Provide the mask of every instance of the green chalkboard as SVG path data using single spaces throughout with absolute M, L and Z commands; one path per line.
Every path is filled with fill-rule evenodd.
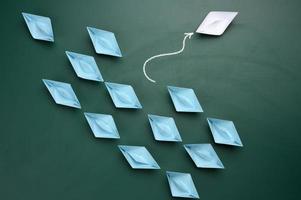
M 52 1 L 30 0 L 25 1 L 9 0 L 1 2 L 0 103 L 1 108 L 0 143 L 0 200 L 41 199 L 46 200 L 61 199 L 65 200 L 120 199 L 172 199 L 165 174 L 166 170 L 191 173 L 201 199 L 263 200 L 270 199 L 300 199 L 301 137 L 300 132 L 301 72 L 300 1 L 260 0 L 245 1 L 235 0 L 130 0 Z M 128 84 L 133 86 L 143 106 L 143 110 L 127 110 L 115 108 L 103 84 L 79 79 L 75 74 L 65 54 L 67 50 L 94 56 L 106 81 Z M 158 58 L 149 63 L 148 72 L 158 82 L 154 85 L 143 76 L 142 67 L 145 60 L 151 56 L 180 49 L 185 32 L 194 32 L 208 12 L 213 11 L 238 11 L 239 14 L 221 38 L 195 34 L 188 42 L 184 52 L 178 56 Z M 209 170 L 196 168 L 182 146 L 187 143 L 212 143 L 226 168 L 225 170 Z M 233 120 L 243 142 L 244 148 L 237 148 L 215 144 L 206 121 L 207 116 Z M 174 117 L 184 143 L 162 143 L 154 140 L 147 118 L 148 113 Z M 205 112 L 201 114 L 176 113 L 167 91 L 166 85 L 194 88 Z M 119 144 L 146 146 L 159 163 L 161 170 L 132 170 L 116 146 Z M 85 26 L 91 26 L 114 32 L 123 54 L 122 59 L 96 54 Z M 120 140 L 95 139 L 82 112 L 93 112 L 113 115 L 121 136 Z M 56 105 L 42 82 L 43 78 L 71 83 L 82 105 L 81 110 Z M 33 40 L 22 17 L 21 11 L 51 17 L 56 41 L 52 43 Z

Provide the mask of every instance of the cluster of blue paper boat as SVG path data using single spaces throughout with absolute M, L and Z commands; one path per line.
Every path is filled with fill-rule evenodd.
M 124 84 L 105 82 L 97 65 L 94 58 L 92 56 L 66 51 L 66 54 L 77 76 L 81 78 L 93 81 L 104 82 L 107 90 L 116 108 L 137 109 L 142 109 L 142 106 L 132 86 Z M 149 114 L 148 118 L 155 140 L 169 142 L 182 142 L 182 138 L 174 120 L 172 117 Z M 211 144 L 185 144 L 184 147 L 190 157 L 198 168 L 214 168 L 223 169 L 224 166 L 213 148 Z M 96 138 L 101 138 L 120 139 L 120 134 L 112 116 L 108 114 L 92 113 L 85 112 L 84 115 L 93 133 Z M 214 139 L 215 143 L 227 145 L 239 146 L 243 146 L 239 136 L 232 121 L 212 118 L 207 118 L 208 123 Z M 133 169 L 160 169 L 159 165 L 147 149 L 143 146 L 136 146 L 118 145 L 119 149 Z M 203 112 L 203 110 L 193 90 L 194 89 L 180 87 L 168 86 L 167 89 L 177 112 Z M 116 40 L 114 33 L 90 27 L 86 27 L 95 49 L 96 53 L 119 57 L 122 57 L 121 51 Z M 166 173 L 172 195 L 173 197 L 200 198 L 194 184 L 190 173 L 184 173 L 167 171 Z M 43 79 L 45 85 L 56 103 L 62 105 L 81 109 L 81 104 L 70 84 L 53 80 Z M 26 13 L 22 13 L 26 23 L 33 38 L 35 39 L 54 42 L 54 37 L 50 18 Z

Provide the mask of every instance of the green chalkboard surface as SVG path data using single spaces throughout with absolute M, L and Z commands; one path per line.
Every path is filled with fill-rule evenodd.
M 30 0 L 25 1 L 9 0 L 1 2 L 0 95 L 1 118 L 0 125 L 0 200 L 53 200 L 132 199 L 159 200 L 172 199 L 165 173 L 167 170 L 191 173 L 201 199 L 211 200 L 224 199 L 239 200 L 300 199 L 301 137 L 300 130 L 301 112 L 301 72 L 300 1 L 262 0 L 243 1 L 237 0 L 128 0 L 52 1 Z M 104 84 L 78 79 L 65 54 L 66 50 L 94 56 L 106 81 L 132 85 L 143 106 L 143 110 L 115 109 Z M 158 83 L 150 83 L 143 75 L 142 66 L 146 59 L 156 54 L 175 51 L 181 48 L 184 33 L 195 31 L 209 11 L 239 11 L 238 15 L 220 38 L 196 34 L 186 42 L 185 51 L 180 55 L 158 58 L 149 63 L 148 72 Z M 197 169 L 182 146 L 188 143 L 211 143 L 225 166 L 225 170 Z M 207 117 L 233 120 L 245 147 L 239 148 L 215 144 L 206 121 Z M 146 146 L 160 165 L 161 170 L 132 170 L 116 146 L 120 144 Z M 167 143 L 155 141 L 146 114 L 154 114 L 174 117 L 182 137 L 183 143 Z M 118 58 L 96 54 L 86 29 L 86 25 L 114 32 L 123 54 L 123 58 Z M 193 88 L 204 109 L 204 113 L 176 113 L 167 91 L 166 85 Z M 120 140 L 95 139 L 82 112 L 93 112 L 113 115 L 121 136 Z M 71 83 L 82 105 L 81 110 L 56 105 L 42 82 L 43 78 Z M 25 12 L 51 17 L 56 42 L 49 43 L 32 39 L 20 12 Z

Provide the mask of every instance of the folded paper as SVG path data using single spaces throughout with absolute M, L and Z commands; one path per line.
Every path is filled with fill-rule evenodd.
M 93 133 L 96 138 L 104 138 L 119 139 L 120 137 L 116 126 L 113 117 L 110 115 L 105 114 L 89 113 L 84 113 L 84 114 Z
M 104 82 L 103 81 L 103 79 L 95 60 L 92 56 L 85 55 L 77 53 L 66 51 L 66 54 L 70 62 L 78 77 L 89 80 L 98 81 Z
M 43 79 L 42 79 L 44 83 L 54 100 L 57 104 L 63 105 L 76 108 L 81 108 L 81 107 L 80 103 L 75 94 L 70 84 L 68 83 L 60 82 L 51 80 Z
M 157 163 L 152 156 L 144 146 L 132 146 L 118 145 L 119 148 L 122 153 L 130 165 L 133 169 L 160 169 L 159 165 Z
M 40 16 L 23 12 L 22 14 L 24 19 L 31 34 L 31 35 L 34 39 L 52 42 L 54 42 L 53 30 L 52 29 L 51 21 L 49 17 Z
M 126 108 L 137 109 L 141 109 L 142 107 L 136 95 L 132 86 L 123 84 L 119 84 L 115 83 L 105 82 L 106 87 L 111 97 L 114 104 L 117 108 Z
M 199 33 L 210 35 L 214 35 L 218 36 L 223 34 L 226 29 L 238 13 L 236 12 L 231 12 L 215 11 L 211 11 L 213 12 L 209 12 L 208 14 L 201 24 L 198 28 L 196 32 Z
M 243 145 L 241 141 L 237 131 L 232 121 L 225 120 L 212 118 L 207 118 L 208 123 L 212 133 L 215 143 L 229 145 L 238 146 L 242 147 Z
M 177 112 L 203 112 L 203 110 L 193 90 L 189 88 L 176 87 L 172 86 L 168 86 L 168 90 L 174 105 Z
M 174 120 L 172 117 L 167 117 L 155 115 L 148 115 L 148 117 L 154 136 L 156 140 L 161 141 L 180 142 L 182 141 L 181 137 Z
M 214 150 L 211 144 L 187 144 L 183 146 L 187 152 L 198 168 L 214 168 L 223 169 L 224 167 L 222 163 Z
M 199 196 L 192 179 L 191 175 L 188 173 L 184 173 L 168 171 L 166 173 L 168 181 L 172 196 L 174 197 L 193 198 L 199 198 Z
M 118 57 L 122 57 L 121 51 L 119 47 L 114 33 L 107 31 L 91 27 L 87 27 L 87 29 L 91 39 L 96 52 L 96 53 L 101 54 L 109 55 Z

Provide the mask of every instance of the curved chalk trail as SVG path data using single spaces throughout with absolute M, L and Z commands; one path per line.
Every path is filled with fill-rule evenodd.
M 190 40 L 191 36 L 195 33 L 190 32 L 192 33 L 184 33 L 185 36 L 182 43 L 182 48 L 179 50 L 175 52 L 160 54 L 153 56 L 149 58 L 144 62 L 143 67 L 143 72 L 146 78 L 150 81 L 154 83 L 156 83 L 156 81 L 152 79 L 147 75 L 146 70 L 146 64 L 152 60 L 159 57 L 175 55 L 179 54 L 184 51 L 185 47 L 185 42 L 188 37 Z

